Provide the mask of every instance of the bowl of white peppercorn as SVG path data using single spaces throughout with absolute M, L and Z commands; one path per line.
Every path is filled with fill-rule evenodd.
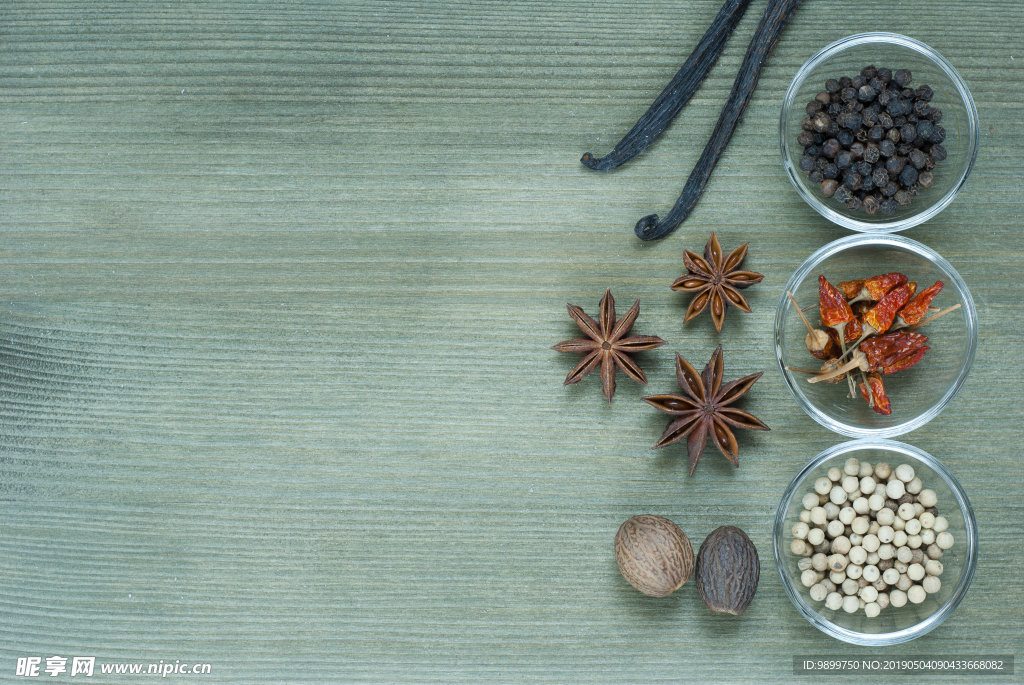
M 978 113 L 963 79 L 949 62 L 929 46 L 899 34 L 876 32 L 848 36 L 823 48 L 798 70 L 784 98 L 779 131 L 783 165 L 798 194 L 816 211 L 834 223 L 854 231 L 890 233 L 906 229 L 931 219 L 952 202 L 973 168 L 979 145 Z
M 816 628 L 835 638 L 852 644 L 879 646 L 899 644 L 929 633 L 950 616 L 965 596 L 977 563 L 977 524 L 970 502 L 958 481 L 943 464 L 925 452 L 907 444 L 883 439 L 862 439 L 839 444 L 820 453 L 799 472 L 785 492 L 776 515 L 774 530 L 774 556 L 785 590 L 798 611 Z

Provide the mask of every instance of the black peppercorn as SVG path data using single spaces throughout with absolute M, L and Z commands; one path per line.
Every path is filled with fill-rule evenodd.
M 871 141 L 876 142 L 880 141 L 883 137 L 885 132 L 881 126 L 876 124 L 876 125 L 871 127 L 871 128 L 868 132 L 868 139 Z
M 858 89 L 857 98 L 861 103 L 870 103 L 877 96 L 877 91 L 869 85 L 863 85 Z
M 811 117 L 815 115 L 823 109 L 822 103 L 815 100 L 808 102 L 805 108 L 806 114 Z
M 917 135 L 917 131 L 914 125 L 907 123 L 902 126 L 900 130 L 900 139 L 904 142 L 908 143 L 912 142 Z
M 938 124 L 942 119 L 942 111 L 936 108 L 932 108 L 929 112 L 928 116 L 929 120 L 931 120 L 933 124 Z
M 829 105 L 831 101 L 830 94 L 826 91 L 824 91 L 819 93 L 815 96 L 815 100 L 819 102 L 823 105 Z
M 871 79 L 877 76 L 878 71 L 875 65 L 868 65 L 861 70 L 860 75 L 867 79 Z
M 916 132 L 917 136 L 923 139 L 928 139 L 933 133 L 933 123 L 926 119 L 924 120 L 919 120 L 916 125 Z
M 848 169 L 853 163 L 853 156 L 849 151 L 844 150 L 835 155 L 835 165 L 840 169 Z
M 883 214 L 890 215 L 894 214 L 898 208 L 898 204 L 895 200 L 891 199 L 887 199 L 880 204 L 880 209 Z
M 801 123 L 801 129 L 804 131 L 812 132 L 814 131 L 812 119 L 808 118 L 804 118 Z
M 809 173 L 809 179 L 812 183 L 816 183 L 820 184 L 824 180 L 824 176 L 821 170 L 815 169 Z
M 893 126 L 893 120 L 891 116 L 888 112 L 880 112 L 877 117 L 877 123 L 887 130 L 891 129 Z
M 839 186 L 837 181 L 833 179 L 827 179 L 821 182 L 820 187 L 822 194 L 827 198 L 832 197 Z
M 848 103 L 854 101 L 857 96 L 857 91 L 851 87 L 847 87 L 842 89 L 840 93 L 841 100 Z
M 876 145 L 871 143 L 864 147 L 864 151 L 863 155 L 864 161 L 873 164 L 879 160 L 880 154 L 880 145 Z
M 885 137 L 894 143 L 898 143 L 901 140 L 900 129 L 894 127 L 885 132 Z
M 887 158 L 892 157 L 896 152 L 896 147 L 892 140 L 887 138 L 878 144 L 878 149 L 881 156 Z
M 899 176 L 899 180 L 904 186 L 908 186 L 918 181 L 918 171 L 912 166 L 905 166 Z
M 870 79 L 868 84 L 877 92 L 883 91 L 885 89 L 886 83 L 884 82 L 876 76 L 876 77 Z
M 864 143 L 868 141 L 868 137 L 867 132 L 864 128 L 860 128 L 855 130 L 855 139 L 859 142 Z
M 848 77 L 844 76 L 839 79 L 840 88 L 846 88 L 851 86 L 853 80 Z
M 857 190 L 861 188 L 862 184 L 862 178 L 860 174 L 856 172 L 849 172 L 844 179 L 844 185 L 850 190 Z M 915 173 L 915 181 L 916 179 L 916 171 Z
M 923 169 L 926 163 L 926 156 L 920 149 L 915 149 L 908 155 L 908 161 L 918 170 Z
M 905 167 L 905 158 L 898 156 L 891 156 L 886 163 L 886 170 L 891 178 L 895 178 L 898 177 Z
M 929 153 L 932 159 L 937 162 L 940 162 L 946 159 L 947 155 L 947 152 L 943 146 L 939 144 L 936 144 L 931 147 Z
M 930 188 L 934 182 L 934 178 L 931 172 L 926 171 L 919 174 L 917 182 L 920 186 L 924 188 Z
M 899 206 L 904 207 L 910 206 L 911 202 L 911 197 L 909 193 L 905 190 L 901 190 L 894 193 L 893 199 L 896 200 Z
M 863 208 L 867 214 L 871 215 L 875 214 L 879 207 L 879 200 L 873 195 L 867 195 L 863 201 Z
M 936 125 L 933 127 L 933 131 L 932 135 L 927 138 L 928 142 L 937 144 L 943 142 L 946 135 L 945 130 L 941 125 Z
M 879 68 L 877 71 L 877 77 L 885 83 L 887 84 L 892 78 L 892 70 L 885 68 Z
M 830 93 L 835 93 L 839 92 L 840 88 L 839 81 L 835 79 L 828 79 L 825 83 L 825 90 Z
M 913 144 L 901 143 L 896 146 L 896 152 L 901 156 L 908 156 L 913 149 L 914 149 L 912 145 Z
M 839 185 L 835 190 L 833 196 L 835 199 L 841 202 L 845 202 L 853 196 L 845 186 Z
M 861 208 L 862 202 L 860 198 L 855 196 L 845 202 L 847 208 L 851 211 L 856 211 Z
M 867 192 L 875 189 L 871 174 L 867 175 L 861 174 L 862 178 L 862 183 L 861 188 L 858 192 L 866 195 Z
M 909 100 L 914 97 L 914 91 L 909 88 L 905 88 L 900 91 L 901 98 Z
M 809 145 L 804 149 L 804 154 L 813 157 L 817 157 L 821 155 L 821 148 L 817 146 L 813 145 Z
M 858 75 L 853 78 L 851 82 L 851 87 L 858 91 L 862 86 L 866 84 L 868 80 L 862 76 Z
M 798 144 L 804 147 L 808 146 L 813 145 L 814 141 L 813 134 L 807 131 L 803 131 L 798 135 L 797 140 Z
M 854 165 L 855 170 L 863 176 L 870 176 L 873 170 L 872 165 L 862 161 Z
M 891 181 L 886 183 L 884 187 L 880 186 L 882 194 L 889 198 L 897 192 L 898 187 L 895 182 Z
M 848 149 L 856 141 L 854 133 L 850 128 L 843 128 L 837 134 L 836 138 L 841 146 Z
M 880 188 L 885 188 L 889 180 L 888 172 L 884 169 L 878 169 L 873 171 L 872 176 L 872 181 L 874 186 Z
M 828 138 L 821 147 L 822 154 L 830 159 L 835 157 L 841 149 L 841 146 L 838 140 L 834 138 Z
M 809 172 L 815 169 L 815 161 L 814 157 L 808 155 L 804 155 L 800 158 L 799 165 L 802 171 Z
M 838 103 L 832 103 L 827 107 L 826 112 L 830 117 L 834 119 L 838 119 L 839 115 L 845 111 L 844 106 Z
M 910 196 L 913 197 L 917 196 L 919 193 L 919 185 L 916 183 L 908 187 L 907 191 Z
M 864 145 L 858 142 L 854 142 L 849 146 L 849 150 L 855 159 L 862 158 L 864 153 Z
M 826 132 L 832 122 L 829 116 L 826 114 L 818 112 L 812 119 L 813 130 L 822 133 Z
M 838 169 L 835 164 L 831 163 L 826 163 L 821 170 L 823 174 L 826 179 L 836 179 L 839 173 Z M 823 157 L 818 159 L 824 159 Z

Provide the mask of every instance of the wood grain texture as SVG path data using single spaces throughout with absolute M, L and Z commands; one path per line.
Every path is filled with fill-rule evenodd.
M 933 634 L 900 648 L 865 650 L 839 644 L 807 625 L 785 597 L 771 558 L 770 522 L 783 490 L 802 463 L 840 439 L 799 412 L 776 370 L 771 343 L 773 313 L 788 275 L 816 248 L 845 234 L 805 207 L 781 172 L 775 140 L 781 96 L 797 68 L 823 44 L 866 28 L 845 2 L 805 1 L 769 61 L 744 119 L 688 223 L 663 243 L 641 244 L 631 233 L 637 217 L 670 207 L 712 129 L 763 5 L 756 2 L 684 113 L 646 153 L 613 174 L 595 175 L 578 164 L 582 151 L 610 149 L 675 72 L 718 9 L 719 0 L 543 2 L 60 2 L 7 0 L 0 8 L 0 644 L 0 680 L 12 678 L 18 656 L 96 656 L 99 662 L 210 662 L 205 682 L 791 682 L 793 655 L 1020 654 L 1024 625 L 1019 591 L 1022 388 L 1019 269 L 1024 261 L 1021 122 L 1024 8 L 1009 2 L 918 1 L 857 3 L 876 29 L 903 32 L 933 46 L 959 69 L 979 104 L 982 149 L 968 186 L 939 217 L 906 233 L 946 256 L 972 288 L 982 332 L 972 376 L 940 418 L 903 438 L 946 462 L 971 496 L 982 536 L 978 572 L 964 604 Z M 613 557 L 613 535 L 622 521 L 640 512 L 668 516 L 697 544 L 720 524 L 741 526 L 757 546 L 763 567 L 757 598 L 740 618 L 712 616 L 689 586 L 663 601 L 641 596 L 620 577 Z M 722 341 L 730 377 L 767 371 L 743 405 L 773 429 L 740 435 L 740 469 L 710 453 L 687 479 L 685 448 L 650 451 L 665 422 L 638 397 L 673 389 L 672 351 L 703 359 Z M 638 356 L 651 382 L 646 390 L 623 378 L 609 406 L 596 377 L 563 389 L 572 360 L 547 348 L 577 334 L 565 302 L 593 311 L 607 286 L 622 303 L 642 298 L 637 333 L 661 335 L 670 345 Z M 746 292 L 754 313 L 731 313 L 720 336 L 707 318 L 682 325 L 687 297 L 669 291 L 685 248 L 699 250 L 713 229 L 727 247 L 750 240 L 748 266 L 766 278 Z

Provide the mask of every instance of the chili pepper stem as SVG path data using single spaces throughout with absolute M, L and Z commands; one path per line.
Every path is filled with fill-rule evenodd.
M 820 369 L 812 370 L 788 366 L 783 367 L 790 371 L 809 374 L 816 375 L 822 374 L 822 371 Z
M 803 312 L 800 308 L 791 292 L 787 291 L 786 293 L 789 298 L 794 306 L 795 309 L 807 328 L 809 332 L 813 334 L 815 330 Z
M 819 371 L 810 373 L 818 374 L 813 378 L 808 379 L 808 383 L 817 383 L 827 381 L 842 375 L 855 368 L 860 367 L 860 359 L 854 359 L 830 372 L 823 373 Z M 800 369 L 792 369 L 801 371 Z
M 833 327 L 837 331 L 842 354 L 839 358 L 841 360 L 847 355 L 848 351 L 845 344 L 845 328 L 848 322 L 847 320 L 842 323 Z M 847 376 L 848 386 L 852 398 L 854 397 L 855 390 L 851 376 Z
M 910 327 L 909 331 L 913 332 L 922 327 L 926 324 L 935 320 L 946 314 L 961 308 L 961 304 L 958 303 L 931 316 L 925 319 L 914 326 Z

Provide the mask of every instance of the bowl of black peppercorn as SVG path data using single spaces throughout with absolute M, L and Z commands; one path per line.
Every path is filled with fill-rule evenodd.
M 822 49 L 799 69 L 784 97 L 779 131 L 783 165 L 798 194 L 814 209 L 829 220 L 854 231 L 890 233 L 907 229 L 935 216 L 951 202 L 964 185 L 975 162 L 979 141 L 977 109 L 965 83 L 951 64 L 930 47 L 908 37 L 890 33 L 866 33 L 844 38 Z

